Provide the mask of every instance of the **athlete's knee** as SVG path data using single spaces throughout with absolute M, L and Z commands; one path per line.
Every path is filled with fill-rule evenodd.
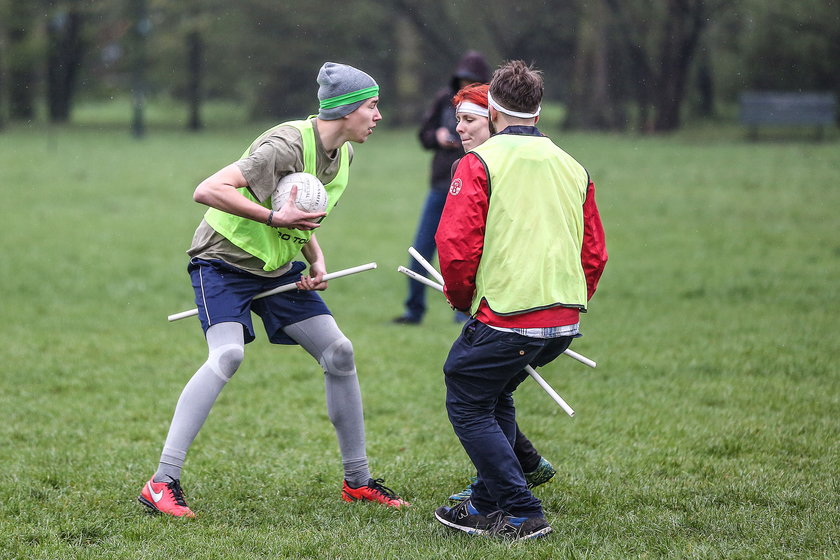
M 337 375 L 350 375 L 355 374 L 355 367 L 353 346 L 350 340 L 343 336 L 336 340 L 325 349 L 320 358 L 319 361 L 325 373 Z
M 237 344 L 228 344 L 212 349 L 208 358 L 208 363 L 213 369 L 216 374 L 224 380 L 227 381 L 234 375 L 244 360 L 244 346 Z

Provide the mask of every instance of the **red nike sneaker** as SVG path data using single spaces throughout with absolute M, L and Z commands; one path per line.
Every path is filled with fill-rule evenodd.
M 138 498 L 138 501 L 155 512 L 159 512 L 169 514 L 178 517 L 183 517 L 194 518 L 195 514 L 191 511 L 184 500 L 183 491 L 178 480 L 170 478 L 170 482 L 155 482 L 151 478 L 143 488 L 141 494 Z
M 383 479 L 372 479 L 371 477 L 366 485 L 356 488 L 350 487 L 345 479 L 343 484 L 342 499 L 348 502 L 361 501 L 371 501 L 380 503 L 389 507 L 398 508 L 411 505 L 400 498 L 390 489 L 382 485 Z

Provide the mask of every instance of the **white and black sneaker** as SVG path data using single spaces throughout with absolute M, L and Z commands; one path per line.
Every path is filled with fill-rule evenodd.
M 445 526 L 473 535 L 483 535 L 487 534 L 493 525 L 493 521 L 486 516 L 480 514 L 476 508 L 475 509 L 468 498 L 453 507 L 441 506 L 435 512 L 436 519 Z
M 496 511 L 485 517 L 493 523 L 487 532 L 492 536 L 500 537 L 506 539 L 516 541 L 542 537 L 552 532 L 553 530 L 544 517 L 516 517 L 508 515 L 501 511 Z

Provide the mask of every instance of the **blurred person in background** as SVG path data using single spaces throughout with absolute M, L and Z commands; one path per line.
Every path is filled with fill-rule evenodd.
M 448 86 L 437 93 L 433 102 L 425 114 L 419 133 L 419 138 L 423 148 L 433 151 L 431 166 L 430 188 L 425 200 L 412 246 L 430 263 L 435 255 L 435 235 L 448 191 L 453 163 L 465 153 L 456 130 L 455 112 L 451 99 L 460 88 L 472 83 L 487 83 L 491 72 L 490 67 L 482 54 L 476 51 L 469 51 L 459 61 L 452 75 Z M 396 324 L 416 325 L 420 324 L 426 311 L 425 285 L 408 278 L 408 295 L 404 305 L 404 313 L 392 320 Z M 426 277 L 427 271 L 412 257 L 409 261 L 409 269 Z M 466 315 L 456 311 L 456 320 L 466 320 Z

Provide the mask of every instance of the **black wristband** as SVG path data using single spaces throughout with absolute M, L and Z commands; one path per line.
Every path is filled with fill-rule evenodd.
M 268 217 L 266 221 L 265 220 L 265 224 L 271 227 L 273 227 L 272 224 L 273 217 L 275 213 L 275 210 L 272 209 L 270 212 Z

